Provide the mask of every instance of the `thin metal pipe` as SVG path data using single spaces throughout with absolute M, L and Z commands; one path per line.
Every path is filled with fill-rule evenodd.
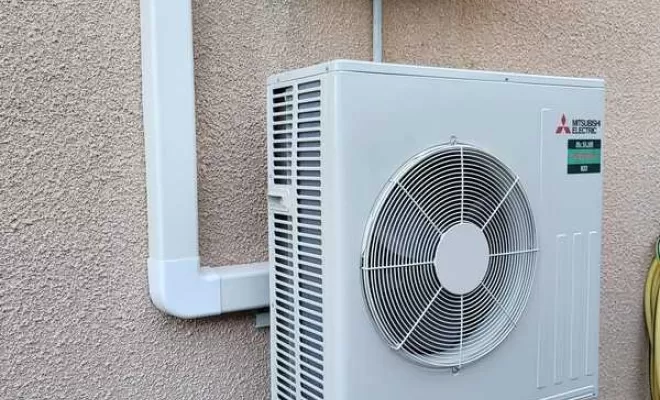
M 373 62 L 383 62 L 383 54 L 382 31 L 382 22 L 383 18 L 382 11 L 382 0 L 373 0 L 373 26 L 372 24 L 373 34 L 372 44 L 373 50 Z

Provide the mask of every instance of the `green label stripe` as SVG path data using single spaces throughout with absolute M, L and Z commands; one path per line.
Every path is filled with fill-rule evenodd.
M 568 165 L 598 164 L 602 163 L 601 162 L 601 149 L 568 149 Z

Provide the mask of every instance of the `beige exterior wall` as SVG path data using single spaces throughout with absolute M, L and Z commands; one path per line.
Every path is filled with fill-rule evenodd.
M 268 333 L 254 330 L 249 315 L 186 322 L 166 317 L 154 309 L 148 299 L 145 262 L 147 250 L 143 141 L 141 119 L 139 1 L 5 0 L 0 2 L 0 399 L 266 399 L 268 388 Z M 660 206 L 654 193 L 660 184 L 660 159 L 655 150 L 660 139 L 660 4 L 655 0 L 385 0 L 385 55 L 386 61 L 562 75 L 597 76 L 607 78 L 607 129 L 601 365 L 602 400 L 633 400 L 646 398 L 646 353 L 641 304 L 644 277 L 660 218 Z M 201 250 L 205 264 L 258 261 L 266 256 L 264 81 L 270 73 L 334 58 L 367 59 L 370 55 L 371 15 L 370 0 L 198 0 L 194 2 L 199 153 Z

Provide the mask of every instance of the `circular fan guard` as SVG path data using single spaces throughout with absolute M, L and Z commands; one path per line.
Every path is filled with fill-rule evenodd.
M 373 210 L 367 229 L 363 249 L 362 272 L 364 294 L 372 317 L 384 340 L 395 350 L 414 362 L 430 367 L 457 367 L 477 360 L 490 352 L 501 343 L 514 328 L 522 314 L 531 290 L 536 265 L 537 247 L 535 224 L 529 202 L 519 179 L 506 165 L 485 151 L 466 145 L 446 145 L 430 149 L 416 156 L 400 169 L 385 187 Z M 487 269 L 483 280 L 471 291 L 461 294 L 453 293 L 442 286 L 434 262 L 438 245 L 444 233 L 461 223 L 476 225 L 483 233 L 488 244 Z M 460 272 L 461 265 L 453 269 Z

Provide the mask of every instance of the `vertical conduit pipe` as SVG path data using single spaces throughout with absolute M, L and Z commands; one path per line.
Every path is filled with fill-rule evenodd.
M 182 318 L 194 318 L 221 314 L 227 312 L 267 307 L 269 303 L 268 266 L 266 262 L 238 266 L 212 267 L 201 268 L 198 248 L 197 169 L 196 134 L 191 0 L 141 0 L 143 111 L 145 143 L 149 253 L 148 264 L 149 293 L 155 306 L 164 312 Z

